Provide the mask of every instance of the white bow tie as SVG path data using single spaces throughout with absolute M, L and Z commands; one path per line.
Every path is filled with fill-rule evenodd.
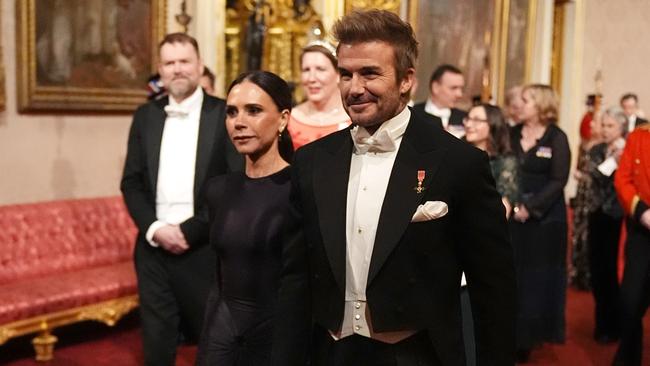
M 395 143 L 386 130 L 379 131 L 372 136 L 363 128 L 359 128 L 359 126 L 356 126 L 350 130 L 357 154 L 364 154 L 367 152 L 388 152 L 396 150 Z
M 189 110 L 180 106 L 181 105 L 168 105 L 163 108 L 169 117 L 186 118 L 189 114 Z

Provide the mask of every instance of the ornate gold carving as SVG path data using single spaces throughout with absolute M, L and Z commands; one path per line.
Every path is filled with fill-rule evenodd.
M 186 11 L 187 5 L 186 7 L 186 2 L 187 1 L 183 0 L 181 4 L 181 13 L 175 15 L 175 19 L 177 23 L 183 27 L 183 32 L 186 33 L 188 32 L 189 23 L 191 22 L 192 18 Z
M 37 354 L 36 359 L 40 361 L 51 359 L 56 338 L 48 332 L 54 329 L 69 324 L 75 323 L 86 320 L 95 320 L 100 321 L 110 326 L 114 325 L 118 320 L 131 310 L 138 306 L 138 295 L 130 295 L 120 298 L 106 301 L 99 303 L 42 315 L 5 324 L 0 327 L 0 346 L 9 339 L 32 333 L 39 333 L 40 335 L 33 340 L 34 347 Z
M 226 83 L 228 84 L 237 77 L 238 74 L 241 73 L 240 47 L 240 42 L 241 32 L 239 28 L 235 26 L 228 26 L 225 30 L 226 58 Z
M 80 312 L 78 316 L 79 321 L 88 320 L 93 320 L 102 322 L 108 326 L 112 326 L 127 313 L 139 305 L 136 299 L 130 298 L 132 299 L 120 300 L 114 300 L 100 304 L 99 305 L 87 308 Z
M 235 7 L 227 9 L 226 31 L 226 84 L 228 84 L 242 72 L 247 70 L 250 63 L 247 59 L 256 52 L 248 46 L 246 40 L 247 32 L 263 30 L 263 40 L 261 52 L 261 63 L 260 68 L 277 74 L 289 82 L 298 82 L 300 77 L 299 60 L 300 52 L 311 36 L 316 37 L 322 37 L 324 33 L 320 18 L 309 5 L 303 5 L 297 6 L 294 0 L 244 0 L 236 3 Z M 256 23 L 252 25 L 254 19 Z
M 345 7 L 346 13 L 356 10 L 378 9 L 390 11 L 399 14 L 401 0 L 346 0 L 346 5 Z
M 36 354 L 36 361 L 49 361 L 53 359 L 53 354 L 54 346 L 58 339 L 58 338 L 50 333 L 49 329 L 45 329 L 36 337 L 32 341 L 33 346 Z M 44 326 L 47 327 L 47 325 Z
M 16 332 L 14 329 L 12 329 L 5 327 L 1 327 L 0 330 L 0 345 L 4 344 L 7 340 L 15 336 Z

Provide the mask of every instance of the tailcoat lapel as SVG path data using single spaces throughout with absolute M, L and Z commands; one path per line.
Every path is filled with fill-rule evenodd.
M 349 134 L 341 133 L 339 138 L 315 155 L 313 189 L 318 211 L 318 218 L 324 245 L 331 268 L 337 282 L 341 289 L 345 289 L 346 257 L 346 223 L 347 191 L 350 169 L 350 162 L 353 145 Z
M 214 146 L 216 131 L 219 123 L 225 123 L 223 119 L 222 109 L 216 108 L 217 103 L 215 99 L 210 98 L 206 95 L 204 95 L 199 124 L 199 130 L 197 146 L 197 151 L 195 167 L 194 195 L 196 200 L 199 195 L 202 184 L 206 177 L 211 159 Z
M 166 118 L 166 114 L 163 107 L 168 104 L 168 96 L 155 102 L 154 107 L 150 109 L 150 114 L 148 117 L 146 151 L 147 163 L 152 190 L 155 196 L 157 190 L 157 186 L 160 152 L 164 126 Z
M 413 113 L 402 141 L 393 167 L 380 215 L 372 254 L 367 283 L 370 284 L 402 237 L 408 226 L 419 204 L 423 203 L 426 192 L 430 189 L 435 174 L 444 155 L 445 150 L 439 137 L 445 131 L 429 122 L 416 117 Z M 423 182 L 424 191 L 420 194 L 416 190 L 418 179 L 418 173 L 421 169 L 425 171 L 425 178 Z

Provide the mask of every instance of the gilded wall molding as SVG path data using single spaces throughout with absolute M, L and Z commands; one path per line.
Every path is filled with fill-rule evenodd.
M 260 69 L 272 71 L 291 83 L 298 84 L 300 76 L 300 58 L 301 50 L 311 38 L 322 38 L 325 33 L 320 17 L 311 6 L 307 5 L 298 6 L 293 0 L 244 0 L 235 2 L 234 7 L 227 8 L 225 36 L 225 44 L 226 84 L 228 84 L 242 72 L 251 69 Z
M 349 13 L 354 10 L 380 9 L 390 11 L 399 14 L 400 10 L 401 0 L 346 0 L 345 7 L 345 14 Z

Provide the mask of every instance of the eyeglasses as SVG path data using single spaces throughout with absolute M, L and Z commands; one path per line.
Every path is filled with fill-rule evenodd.
M 488 120 L 486 119 L 482 119 L 470 117 L 464 117 L 463 120 L 463 124 L 467 124 L 471 122 L 474 123 L 482 122 L 483 123 L 488 123 Z

